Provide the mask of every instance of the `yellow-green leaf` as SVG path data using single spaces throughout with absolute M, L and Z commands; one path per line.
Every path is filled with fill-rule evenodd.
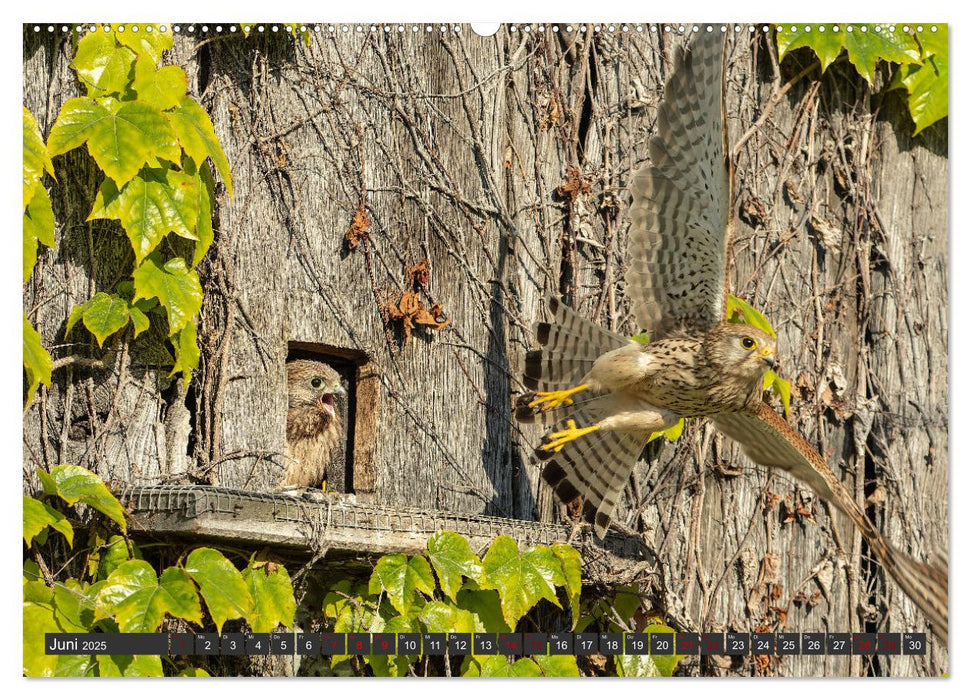
M 87 142 L 89 151 L 99 166 L 118 186 L 122 186 L 135 176 L 150 158 L 157 154 L 170 159 L 177 158 L 177 146 L 172 128 L 165 116 L 157 108 L 135 101 L 104 100 L 104 104 L 91 98 L 73 98 L 64 104 L 47 140 L 51 155 L 59 155 Z
M 185 72 L 179 66 L 166 66 L 156 71 L 154 62 L 150 57 L 142 55 L 135 63 L 135 75 L 133 85 L 139 100 L 159 110 L 165 110 L 176 106 L 186 93 L 187 79 Z
M 192 240 L 197 240 L 195 230 L 199 216 L 200 189 L 202 185 L 200 179 L 172 169 L 153 169 L 145 168 L 118 191 L 116 184 L 107 178 L 102 184 L 88 220 L 106 217 L 120 219 L 133 248 L 137 266 L 155 249 L 167 233 L 173 232 L 182 237 Z
M 912 35 L 902 31 L 890 32 L 883 29 L 879 32 L 873 30 L 862 33 L 857 25 L 852 32 L 845 32 L 845 46 L 849 60 L 870 85 L 874 84 L 876 63 L 881 60 L 903 64 L 920 62 L 920 53 L 917 44 Z
M 775 332 L 763 314 L 743 300 L 732 295 L 728 295 L 726 301 L 726 316 L 728 321 L 733 322 L 744 323 L 759 329 L 770 335 L 773 339 L 777 337 Z
M 253 608 L 253 600 L 246 583 L 240 573 L 224 555 L 210 548 L 198 548 L 189 554 L 184 569 L 199 587 L 203 598 L 219 632 L 227 619 L 248 618 Z
M 213 198 L 214 186 L 211 172 L 207 163 L 199 169 L 200 186 L 198 190 L 199 194 L 198 209 L 198 218 L 195 230 L 197 241 L 193 255 L 192 268 L 196 267 L 206 254 L 213 243 L 214 235 L 212 224 L 212 208 L 211 203 Z
M 270 632 L 280 624 L 289 629 L 293 629 L 296 606 L 292 583 L 288 573 L 283 566 L 276 566 L 272 572 L 268 574 L 266 566 L 255 566 L 251 563 L 243 572 L 243 577 L 246 582 L 254 603 L 253 610 L 247 618 L 247 621 L 254 632 Z
M 47 191 L 43 186 L 39 186 L 34 191 L 33 197 L 26 208 L 23 215 L 23 279 L 27 280 L 30 276 L 36 261 L 39 242 L 48 247 L 54 247 L 54 215 L 50 198 Z
M 99 673 L 101 677 L 159 677 L 163 676 L 160 656 L 144 655 L 114 655 L 110 656 L 104 655 L 97 655 L 99 666 Z
M 50 386 L 52 371 L 52 358 L 42 345 L 39 333 L 33 328 L 25 314 L 23 314 L 23 362 L 27 377 L 28 386 L 26 403 L 29 405 L 38 386 L 42 383 L 46 386 Z
M 36 121 L 30 111 L 24 106 L 23 111 L 23 207 L 27 206 L 34 197 L 34 193 L 45 171 L 53 177 L 54 173 L 51 158 Z
M 485 658 L 481 663 L 480 676 L 485 677 L 540 677 L 542 673 L 539 666 L 530 658 L 522 658 L 511 664 L 505 656 L 496 655 Z
M 579 619 L 579 603 L 582 586 L 581 580 L 582 566 L 582 560 L 578 551 L 568 544 L 562 543 L 554 543 L 550 548 L 559 560 L 564 574 L 564 583 L 570 607 L 574 627 Z
M 467 540 L 457 533 L 441 531 L 434 534 L 428 541 L 426 553 L 437 574 L 443 592 L 454 601 L 458 592 L 462 585 L 463 576 L 478 581 L 482 574 L 482 565 L 479 559 L 472 550 Z
M 844 45 L 846 33 L 841 26 L 838 32 L 832 31 L 832 25 L 826 25 L 826 32 L 817 32 L 815 26 L 810 26 L 810 31 L 805 31 L 806 24 L 793 25 L 789 24 L 776 26 L 776 38 L 779 56 L 780 60 L 792 51 L 805 46 L 811 47 L 818 57 L 823 71 L 839 56 Z
M 131 50 L 118 46 L 112 33 L 89 32 L 79 40 L 77 50 L 72 65 L 81 80 L 89 89 L 89 94 L 108 94 L 124 92 L 128 85 L 135 55 Z
M 154 64 L 158 64 L 164 51 L 173 48 L 173 38 L 171 32 L 162 32 L 157 25 L 125 25 L 129 28 L 124 33 L 115 33 L 115 39 L 121 44 L 131 49 L 137 54 L 148 56 Z
M 100 348 L 107 337 L 127 326 L 129 319 L 129 303 L 116 295 L 99 292 L 85 304 L 82 315 L 83 325 L 95 336 Z
M 133 303 L 143 299 L 157 298 L 166 311 L 170 334 L 175 334 L 192 321 L 193 316 L 202 308 L 202 289 L 196 271 L 188 269 L 184 260 L 177 257 L 161 265 L 156 255 L 151 255 L 133 272 L 135 292 Z
M 537 655 L 529 657 L 535 662 L 542 672 L 543 676 L 548 677 L 579 677 L 580 673 L 577 664 L 577 657 L 572 655 L 564 654 L 560 655 Z
M 115 522 L 125 531 L 126 525 L 123 509 L 115 496 L 110 493 L 105 484 L 97 475 L 81 466 L 73 465 L 57 465 L 51 471 L 51 477 L 57 485 L 57 493 L 69 506 L 80 501 L 104 514 Z
M 150 565 L 142 560 L 131 560 L 121 564 L 111 573 L 98 595 L 98 604 L 114 616 L 121 632 L 156 632 L 166 614 L 198 623 L 202 622 L 202 614 L 199 598 L 192 581 L 184 571 L 177 567 L 169 567 L 159 579 Z
M 503 615 L 511 629 L 515 629 L 518 620 L 543 598 L 560 607 L 555 588 L 565 583 L 562 567 L 558 559 L 548 547 L 542 546 L 529 547 L 521 556 L 516 543 L 510 536 L 500 535 L 493 542 L 482 561 L 484 571 L 488 584 L 482 586 L 497 590 L 502 603 Z
M 381 556 L 376 565 L 369 582 L 369 591 L 374 594 L 383 590 L 387 592 L 389 601 L 401 614 L 407 614 L 413 603 L 419 590 L 430 596 L 434 593 L 435 582 L 428 560 L 419 555 L 409 557 L 403 554 Z
M 686 423 L 686 419 L 681 418 L 671 427 L 665 430 L 652 433 L 648 439 L 647 444 L 662 437 L 666 438 L 669 442 L 673 442 L 680 438 L 682 434 Z
M 30 546 L 34 538 L 49 527 L 59 532 L 67 539 L 69 546 L 73 547 L 73 527 L 63 514 L 43 502 L 28 496 L 23 495 L 23 537 L 26 544 Z
M 195 163 L 197 167 L 201 168 L 207 157 L 211 157 L 231 197 L 233 192 L 231 175 L 228 160 L 217 138 L 210 117 L 193 98 L 187 96 L 181 99 L 178 106 L 174 111 L 164 113 L 171 123 L 179 142 L 184 150 Z

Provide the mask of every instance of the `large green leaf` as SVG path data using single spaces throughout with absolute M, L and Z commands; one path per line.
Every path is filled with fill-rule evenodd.
M 52 478 L 57 485 L 57 493 L 68 505 L 72 505 L 80 501 L 102 513 L 117 523 L 126 532 L 126 523 L 123 509 L 115 496 L 110 493 L 105 484 L 97 475 L 81 466 L 73 465 L 57 465 L 50 472 Z
M 48 247 L 54 247 L 54 215 L 51 200 L 45 187 L 41 186 L 35 189 L 33 196 L 23 214 L 23 279 L 28 280 L 36 262 L 38 247 L 39 242 Z
M 166 614 L 201 624 L 202 613 L 198 595 L 194 585 L 186 572 L 177 567 L 167 567 L 160 580 L 150 565 L 142 560 L 132 560 L 123 563 L 112 572 L 98 595 L 98 603 L 114 617 L 121 632 L 156 632 Z
M 73 547 L 73 540 L 74 530 L 67 518 L 61 513 L 43 502 L 28 496 L 23 495 L 23 538 L 28 547 L 34 538 L 49 527 L 61 533 L 68 541 L 69 546 Z
M 118 46 L 112 33 L 92 32 L 86 34 L 79 40 L 77 50 L 72 65 L 80 78 L 89 88 L 89 94 L 107 94 L 124 92 L 128 86 L 133 63 L 135 59 L 135 53 L 127 48 Z
M 530 657 L 537 665 L 541 670 L 543 675 L 547 677 L 579 677 L 580 673 L 577 664 L 577 659 L 574 655 L 563 654 L 561 655 L 538 655 Z
M 173 347 L 175 361 L 169 377 L 181 372 L 187 383 L 191 379 L 191 371 L 198 368 L 201 352 L 197 343 L 197 332 L 194 323 L 188 323 L 176 334 L 170 337 Z
M 437 574 L 442 590 L 450 599 L 455 600 L 457 592 L 461 588 L 463 576 L 478 581 L 482 574 L 482 565 L 479 559 L 472 550 L 467 540 L 457 533 L 441 531 L 436 533 L 429 539 L 426 552 Z
M 428 560 L 419 555 L 409 557 L 403 554 L 381 556 L 376 565 L 369 582 L 369 591 L 373 594 L 385 590 L 392 605 L 402 614 L 407 614 L 415 600 L 418 590 L 430 596 L 434 593 L 435 582 Z
M 199 176 L 201 185 L 198 189 L 199 193 L 198 208 L 198 218 L 195 230 L 197 241 L 193 255 L 192 268 L 196 267 L 206 254 L 214 241 L 214 233 L 212 225 L 212 208 L 211 203 L 213 198 L 214 186 L 211 172 L 207 163 L 199 169 Z
M 208 609 L 220 633 L 223 624 L 227 619 L 248 618 L 253 608 L 254 602 L 247 585 L 239 571 L 219 552 L 210 548 L 199 548 L 190 553 L 186 561 L 185 570 L 199 587 Z
M 100 677 L 160 677 L 164 675 L 162 669 L 160 656 L 144 655 L 133 656 L 129 655 L 97 655 Z
M 120 44 L 131 49 L 137 54 L 148 56 L 152 61 L 156 65 L 161 59 L 163 51 L 173 48 L 173 38 L 171 32 L 163 32 L 155 25 L 134 25 L 138 27 L 138 32 L 130 30 L 134 27 L 129 26 L 129 31 L 114 34 L 116 39 Z M 152 31 L 148 31 L 148 27 L 152 27 Z
M 51 158 L 36 121 L 30 111 L 24 106 L 23 111 L 23 207 L 27 206 L 34 197 L 34 193 L 45 171 L 53 177 L 54 173 Z
M 28 386 L 27 395 L 27 404 L 29 405 L 40 383 L 50 387 L 52 370 L 52 360 L 49 354 L 42 345 L 39 333 L 33 328 L 25 314 L 23 314 L 23 362 L 27 377 Z
M 194 315 L 200 310 L 202 303 L 202 290 L 196 270 L 190 270 L 182 258 L 175 258 L 160 266 L 157 255 L 151 255 L 133 273 L 135 292 L 133 302 L 143 299 L 157 298 L 159 302 L 166 310 L 170 335 L 179 332 L 186 324 L 191 323 Z
M 211 157 L 231 197 L 233 192 L 231 175 L 228 160 L 216 136 L 209 116 L 193 98 L 186 96 L 179 103 L 178 107 L 173 112 L 166 112 L 181 146 L 200 169 L 207 157 Z
M 60 631 L 55 621 L 53 609 L 53 605 L 43 605 L 33 602 L 29 602 L 25 599 L 23 603 L 22 620 L 22 649 L 23 657 L 22 664 L 23 675 L 30 677 L 49 677 L 54 676 L 59 656 L 45 654 L 45 633 Z
M 841 53 L 847 33 L 840 27 L 839 31 L 834 32 L 831 25 L 826 25 L 826 32 L 818 32 L 815 27 L 810 27 L 810 31 L 805 30 L 806 25 L 797 25 L 787 24 L 776 26 L 776 39 L 780 61 L 789 53 L 801 47 L 809 46 L 816 52 L 821 64 L 821 70 L 824 71 Z
M 521 556 L 516 543 L 510 536 L 502 535 L 495 539 L 482 561 L 487 583 L 483 587 L 493 588 L 498 591 L 502 603 L 503 615 L 511 629 L 515 629 L 518 620 L 540 600 L 545 598 L 559 607 L 555 587 L 565 583 L 562 567 L 557 557 L 548 547 L 542 546 L 529 547 Z
M 473 614 L 475 631 L 500 633 L 512 631 L 504 618 L 500 599 L 497 590 L 479 590 L 473 588 L 474 584 L 467 584 L 458 592 L 456 603 L 459 609 L 466 610 Z
M 568 544 L 562 543 L 551 544 L 551 550 L 559 560 L 564 576 L 564 586 L 566 590 L 573 622 L 575 626 L 579 619 L 579 604 L 582 586 L 581 580 L 582 566 L 582 560 L 578 551 Z
M 948 115 L 948 26 L 943 24 L 937 26 L 937 32 L 925 32 L 919 35 L 921 44 L 921 65 L 907 65 L 901 67 L 891 84 L 891 88 L 902 87 L 908 91 L 908 106 L 915 125 L 914 135 Z
M 138 95 L 139 100 L 159 110 L 165 110 L 176 106 L 186 94 L 187 80 L 185 72 L 179 66 L 166 66 L 156 71 L 155 62 L 146 56 L 140 56 L 135 64 L 135 74 L 133 86 Z
M 135 176 L 151 157 L 158 155 L 171 160 L 178 160 L 178 149 L 172 128 L 164 114 L 154 107 L 135 101 L 96 100 L 88 97 L 72 98 L 64 104 L 49 136 L 48 147 L 51 155 L 58 155 L 86 143 L 91 154 L 99 166 L 118 186 L 122 186 Z
M 669 677 L 673 676 L 677 665 L 680 660 L 686 658 L 686 655 L 675 654 L 670 655 L 655 655 L 651 656 L 656 668 L 661 676 L 665 677 Z M 658 633 L 661 634 L 672 634 L 675 632 L 673 628 L 663 625 L 654 623 L 647 626 L 642 632 L 650 634 Z
M 481 663 L 480 676 L 485 677 L 540 677 L 542 673 L 540 668 L 531 658 L 521 658 L 511 664 L 505 656 L 496 655 L 485 658 Z
M 125 327 L 129 321 L 129 303 L 115 294 L 108 294 L 104 292 L 100 292 L 82 306 L 84 307 L 81 317 L 84 326 L 94 335 L 100 347 L 105 339 L 109 336 Z M 67 332 L 69 332 L 76 318 L 73 312 L 69 318 Z
M 904 32 L 890 32 L 883 29 L 879 32 L 872 30 L 865 32 L 859 31 L 859 27 L 855 27 L 854 31 L 846 33 L 845 46 L 849 60 L 870 85 L 874 84 L 876 63 L 881 60 L 903 64 L 920 62 L 920 53 L 912 35 Z
M 200 189 L 202 185 L 199 178 L 171 169 L 153 169 L 145 168 L 119 190 L 114 182 L 107 180 L 102 184 L 88 220 L 100 218 L 116 218 L 120 219 L 133 248 L 137 266 L 156 248 L 167 233 L 173 232 L 182 237 L 193 240 L 197 239 L 195 231 L 199 217 Z
M 283 566 L 273 565 L 273 571 L 268 574 L 269 565 L 255 566 L 251 563 L 242 573 L 254 603 L 253 610 L 247 618 L 247 621 L 254 632 L 271 632 L 279 623 L 289 629 L 293 628 L 296 605 L 292 583 L 288 573 Z
M 87 569 L 89 577 L 99 580 L 105 580 L 122 564 L 130 560 L 129 545 L 121 535 L 113 535 L 106 540 L 93 532 L 92 540 L 89 544 L 93 550 L 88 558 Z M 137 548 L 133 547 L 136 557 L 140 554 Z
M 656 665 L 653 657 L 647 654 L 639 655 L 628 655 L 623 654 L 614 656 L 614 660 L 617 668 L 618 676 L 625 677 L 658 677 L 662 675 Z

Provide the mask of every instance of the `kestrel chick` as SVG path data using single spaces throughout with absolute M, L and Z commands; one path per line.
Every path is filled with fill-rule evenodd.
M 285 479 L 278 485 L 280 489 L 307 487 L 320 488 L 330 464 L 343 436 L 341 417 L 336 406 L 336 396 L 346 394 L 341 384 L 339 374 L 327 364 L 308 360 L 296 360 L 286 364 L 288 397 L 286 454 L 289 459 Z
M 516 413 L 518 420 L 560 426 L 546 437 L 535 454 L 545 464 L 542 475 L 566 503 L 582 496 L 584 518 L 593 524 L 598 538 L 604 536 L 620 496 L 650 435 L 674 425 L 681 417 L 705 417 L 736 442 L 755 463 L 788 471 L 850 517 L 882 566 L 928 618 L 936 634 L 946 641 L 948 624 L 948 580 L 945 568 L 918 562 L 890 544 L 823 459 L 762 397 L 763 376 L 776 362 L 776 339 L 752 326 L 725 322 L 728 292 L 728 253 L 733 233 L 733 186 L 723 109 L 723 38 L 719 33 L 701 33 L 677 57 L 659 105 L 656 132 L 649 142 L 650 164 L 637 171 L 631 181 L 632 202 L 627 286 L 637 324 L 649 333 L 647 346 L 597 326 L 553 298 L 549 302 L 553 321 L 536 325 L 540 349 L 526 354 L 524 385 L 537 392 L 521 397 Z

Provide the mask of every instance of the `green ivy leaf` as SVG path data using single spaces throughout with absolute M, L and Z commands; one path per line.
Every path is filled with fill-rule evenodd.
M 198 548 L 188 555 L 185 567 L 186 571 L 199 587 L 208 609 L 220 633 L 223 624 L 227 619 L 248 618 L 253 608 L 254 602 L 245 581 L 240 573 L 224 555 L 210 548 Z
M 114 617 L 121 632 L 155 632 L 161 624 L 166 614 L 198 623 L 203 619 L 198 595 L 192 581 L 184 571 L 177 567 L 167 567 L 160 580 L 150 565 L 142 560 L 132 560 L 123 563 L 112 572 L 98 595 L 98 604 Z
M 434 534 L 428 541 L 426 552 L 437 574 L 443 592 L 454 601 L 461 586 L 463 576 L 476 580 L 482 576 L 482 565 L 479 559 L 472 550 L 467 540 L 457 533 L 441 531 Z
M 550 677 L 579 677 L 580 673 L 577 664 L 576 656 L 563 654 L 561 655 L 538 655 L 529 657 L 535 662 L 542 672 L 543 676 Z
M 97 655 L 99 666 L 99 673 L 101 677 L 160 677 L 164 675 L 162 669 L 160 656 L 144 655 L 133 656 L 129 655 Z
M 254 632 L 271 632 L 279 623 L 288 628 L 293 629 L 296 606 L 292 583 L 288 573 L 283 566 L 276 565 L 271 573 L 267 573 L 267 566 L 254 566 L 252 561 L 243 572 L 243 578 L 247 585 L 254 602 L 253 610 L 246 620 Z
M 87 567 L 88 575 L 99 580 L 105 580 L 122 564 L 130 560 L 129 548 L 126 541 L 121 535 L 113 535 L 107 541 L 95 540 L 92 553 L 89 557 Z M 136 557 L 140 554 L 133 545 Z
M 482 561 L 484 571 L 490 584 L 486 587 L 497 590 L 501 600 L 504 617 L 511 629 L 515 629 L 518 620 L 541 599 L 546 599 L 560 607 L 555 590 L 556 585 L 563 585 L 565 581 L 559 560 L 547 546 L 533 546 L 520 555 L 515 541 L 509 536 L 501 535 L 494 540 Z
M 540 677 L 542 672 L 539 666 L 530 658 L 522 658 L 511 664 L 505 656 L 494 655 L 485 658 L 481 665 L 480 676 L 485 677 Z
M 631 335 L 631 339 L 639 343 L 646 345 L 650 344 L 650 340 L 649 336 L 647 332 L 642 332 L 632 336 Z
M 35 472 L 41 484 L 45 496 L 57 496 L 57 485 L 51 476 L 49 472 L 41 468 L 37 468 Z
M 666 438 L 669 442 L 673 442 L 680 438 L 683 433 L 686 423 L 686 419 L 682 418 L 671 427 L 665 430 L 652 433 L 648 439 L 647 444 L 662 437 Z
M 86 143 L 90 153 L 100 167 L 117 185 L 122 186 L 135 176 L 150 157 L 159 154 L 172 160 L 175 146 L 175 136 L 164 114 L 151 106 L 135 101 L 123 101 L 107 100 L 108 107 L 90 97 L 72 98 L 64 104 L 49 136 L 48 147 L 51 155 L 58 155 Z
M 759 329 L 771 336 L 773 339 L 777 337 L 775 332 L 771 325 L 763 314 L 742 299 L 729 294 L 726 300 L 726 316 L 728 321 L 736 323 L 744 323 Z
M 202 308 L 202 290 L 196 271 L 188 269 L 184 259 L 175 258 L 160 266 L 157 255 L 151 255 L 133 273 L 135 296 L 133 300 L 157 298 L 159 302 L 166 310 L 170 335 L 179 332 L 186 324 L 191 323 L 194 315 Z
M 54 173 L 52 161 L 36 121 L 32 114 L 24 106 L 23 111 L 23 207 L 25 207 L 33 200 L 35 191 L 40 182 L 45 171 L 53 177 Z
M 946 25 L 938 25 L 938 31 L 933 33 L 926 32 L 920 35 L 922 54 L 922 61 L 920 65 L 906 65 L 901 67 L 891 83 L 890 89 L 901 87 L 906 88 L 908 95 L 908 106 L 915 125 L 914 135 L 948 115 L 948 29 Z
M 84 304 L 84 310 L 81 316 L 84 326 L 95 336 L 100 348 L 107 337 L 127 326 L 129 319 L 129 305 L 127 301 L 114 294 L 99 292 L 90 300 Z M 74 315 L 73 310 L 69 322 Z
M 763 384 L 763 390 L 771 386 L 773 393 L 780 397 L 783 407 L 785 417 L 788 419 L 790 406 L 791 394 L 791 387 L 789 382 L 777 376 L 772 370 L 766 372 Z
M 197 334 L 194 323 L 189 323 L 178 333 L 170 337 L 174 350 L 175 361 L 169 377 L 181 372 L 187 383 L 191 379 L 191 371 L 198 368 L 201 353 L 197 343 Z
M 177 674 L 176 673 L 176 677 L 211 677 L 209 673 L 205 670 L 200 668 L 192 667 L 184 669 Z
M 198 189 L 199 194 L 198 207 L 198 218 L 195 230 L 197 241 L 193 256 L 192 267 L 195 268 L 204 257 L 214 241 L 214 232 L 212 226 L 212 208 L 211 204 L 213 197 L 214 185 L 208 164 L 204 164 L 199 170 L 199 174 L 201 185 Z
M 420 555 L 409 557 L 403 554 L 381 556 L 376 565 L 369 582 L 369 593 L 377 593 L 383 590 L 387 592 L 391 604 L 402 614 L 406 614 L 414 602 L 417 591 L 421 591 L 430 596 L 434 593 L 435 581 L 428 561 Z
M 79 501 L 99 511 L 117 523 L 126 532 L 126 524 L 122 507 L 115 496 L 110 493 L 105 484 L 97 475 L 81 466 L 71 465 L 57 465 L 50 472 L 52 478 L 57 485 L 57 494 L 69 505 L 73 505 Z
M 120 219 L 133 248 L 137 266 L 156 248 L 167 233 L 173 232 L 184 238 L 196 240 L 195 228 L 199 218 L 199 191 L 201 184 L 199 178 L 171 169 L 145 169 L 134 177 L 115 195 L 116 185 L 107 179 L 103 184 L 88 220 L 100 218 L 109 213 L 117 215 L 110 217 Z
M 182 147 L 200 169 L 207 158 L 211 156 L 231 198 L 233 192 L 231 174 L 228 160 L 217 138 L 210 117 L 193 98 L 185 96 L 175 110 L 166 114 Z
M 683 655 L 673 654 L 671 655 L 652 655 L 651 658 L 660 676 L 665 677 L 672 677 L 679 661 L 687 656 Z M 650 624 L 642 631 L 649 634 L 657 633 L 670 634 L 674 634 L 674 629 L 665 625 L 657 624 Z
M 575 625 L 579 618 L 579 605 L 582 586 L 581 580 L 582 566 L 582 560 L 578 551 L 568 544 L 562 543 L 554 543 L 550 548 L 559 560 L 564 576 L 564 585 L 567 595 L 571 611 L 572 619 Z
M 133 338 L 137 338 L 139 334 L 150 328 L 150 323 L 149 319 L 139 307 L 135 306 L 130 306 L 128 310 L 133 328 Z
M 93 584 L 83 583 L 74 578 L 70 578 L 65 581 L 59 583 L 54 589 L 55 616 L 60 627 L 66 630 L 89 631 L 95 621 L 96 601 L 97 596 L 105 582 L 97 582 Z
M 474 631 L 481 632 L 508 632 L 512 631 L 505 621 L 498 592 L 494 590 L 476 590 L 469 588 L 468 584 L 458 592 L 456 603 L 459 609 L 465 610 L 473 614 L 474 624 Z
M 34 538 L 49 527 L 59 532 L 67 539 L 69 546 L 73 547 L 73 527 L 64 515 L 47 504 L 28 496 L 23 495 L 23 536 L 25 543 L 29 547 Z
M 613 657 L 617 668 L 618 676 L 623 677 L 659 677 L 662 675 L 654 661 L 654 657 L 647 654 L 641 655 L 617 655 Z
M 22 669 L 24 675 L 30 677 L 53 677 L 58 663 L 59 656 L 45 654 L 45 633 L 60 631 L 54 618 L 53 605 L 43 605 L 33 602 L 28 602 L 26 595 L 23 602 L 22 619 L 22 648 L 23 652 Z
M 874 31 L 861 32 L 856 27 L 854 31 L 845 33 L 845 46 L 849 60 L 870 85 L 874 84 L 876 63 L 881 60 L 903 64 L 920 62 L 920 53 L 912 35 L 904 32 Z
M 178 66 L 166 66 L 156 71 L 154 61 L 149 57 L 144 55 L 139 57 L 135 63 L 135 72 L 133 84 L 139 100 L 159 110 L 165 110 L 176 106 L 185 95 L 187 86 L 187 77 L 184 71 Z
M 91 32 L 86 34 L 79 40 L 76 54 L 71 64 L 80 79 L 89 87 L 89 93 L 101 94 L 122 93 L 127 89 L 135 54 L 129 49 L 117 46 L 113 33 Z
M 48 247 L 53 247 L 55 243 L 54 236 L 54 215 L 50 198 L 46 189 L 42 186 L 35 189 L 33 196 L 23 214 L 23 279 L 28 280 L 36 262 L 39 242 Z
M 173 48 L 173 38 L 171 32 L 162 32 L 156 25 L 136 25 L 139 31 L 130 31 L 135 27 L 129 27 L 129 31 L 114 34 L 115 38 L 120 44 L 129 48 L 137 54 L 148 56 L 152 61 L 156 65 L 161 59 L 163 51 Z M 148 31 L 149 26 L 152 30 Z
M 831 27 L 827 25 L 827 31 L 819 32 L 812 28 L 810 32 L 805 31 L 805 25 L 794 25 L 789 24 L 776 26 L 776 38 L 780 62 L 789 53 L 799 48 L 807 46 L 811 47 L 820 60 L 821 69 L 824 73 L 828 67 L 841 53 L 847 35 L 841 26 L 838 32 L 831 31 Z M 795 32 L 791 29 L 795 26 Z
M 46 386 L 50 386 L 52 370 L 52 360 L 49 354 L 42 345 L 39 333 L 33 328 L 25 314 L 23 314 L 23 362 L 28 382 L 27 399 L 28 407 L 32 401 L 33 396 L 38 387 L 42 383 Z

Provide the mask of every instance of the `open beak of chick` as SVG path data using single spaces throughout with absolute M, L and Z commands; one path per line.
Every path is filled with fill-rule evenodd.
M 337 395 L 346 395 L 346 391 L 340 385 L 331 392 L 321 394 L 318 400 L 318 406 L 332 418 L 336 416 L 336 405 L 335 403 Z

